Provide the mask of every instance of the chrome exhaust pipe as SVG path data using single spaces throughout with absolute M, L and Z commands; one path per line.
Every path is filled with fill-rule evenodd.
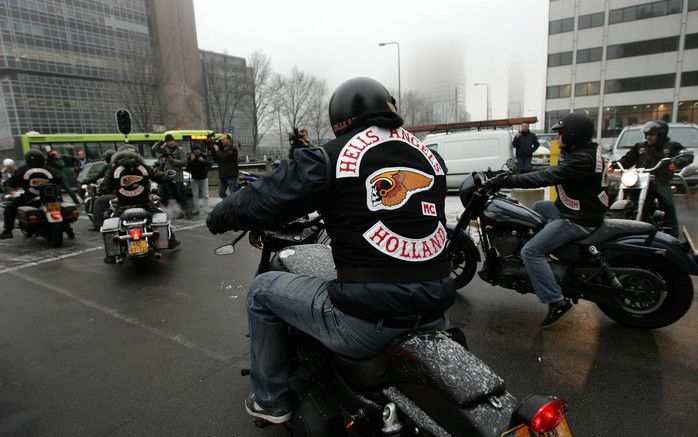
M 155 252 L 154 256 L 155 256 L 156 259 L 160 259 L 161 257 L 161 253 L 159 252 Z
M 124 260 L 122 259 L 124 258 L 119 258 L 121 257 L 117 258 L 116 259 L 116 263 L 120 265 L 122 265 Z

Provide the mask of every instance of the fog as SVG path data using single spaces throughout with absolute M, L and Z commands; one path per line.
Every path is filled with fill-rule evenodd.
M 516 77 L 523 77 L 524 89 L 522 115 L 543 117 L 547 46 L 548 0 L 527 0 L 516 2 L 497 0 L 486 1 L 379 1 L 334 2 L 314 0 L 280 1 L 260 0 L 252 1 L 194 0 L 199 48 L 244 57 L 259 49 L 272 59 L 274 71 L 287 74 L 294 65 L 326 81 L 330 90 L 345 80 L 355 76 L 370 76 L 380 81 L 393 91 L 398 90 L 396 46 L 379 47 L 378 42 L 397 41 L 401 45 L 402 93 L 414 87 L 414 65 L 420 62 L 438 63 L 438 54 L 447 48 L 463 50 L 466 79 L 466 108 L 473 120 L 486 119 L 486 90 L 484 86 L 474 86 L 476 82 L 489 83 L 492 118 L 506 118 L 509 71 Z

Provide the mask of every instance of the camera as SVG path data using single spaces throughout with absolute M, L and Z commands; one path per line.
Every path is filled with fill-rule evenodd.
M 305 143 L 302 141 L 302 137 L 297 128 L 293 128 L 293 132 L 289 133 L 288 138 L 289 136 L 289 144 L 294 145 L 298 145 L 303 146 Z
M 168 151 L 164 151 L 162 155 L 164 159 L 171 157 L 172 155 L 172 153 Z

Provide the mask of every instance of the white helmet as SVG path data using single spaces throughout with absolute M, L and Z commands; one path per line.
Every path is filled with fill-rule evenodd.
M 9 167 L 16 168 L 16 162 L 13 160 L 8 158 L 3 160 L 2 169 L 2 171 L 7 171 L 5 170 Z

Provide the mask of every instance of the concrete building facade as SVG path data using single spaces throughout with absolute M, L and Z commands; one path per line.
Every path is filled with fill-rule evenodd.
M 674 122 L 698 122 L 698 0 L 663 0 L 651 2 L 631 0 L 550 0 L 545 129 L 549 129 L 562 115 L 571 111 L 587 114 L 596 121 L 598 138 L 614 138 L 624 126 L 659 119 Z

